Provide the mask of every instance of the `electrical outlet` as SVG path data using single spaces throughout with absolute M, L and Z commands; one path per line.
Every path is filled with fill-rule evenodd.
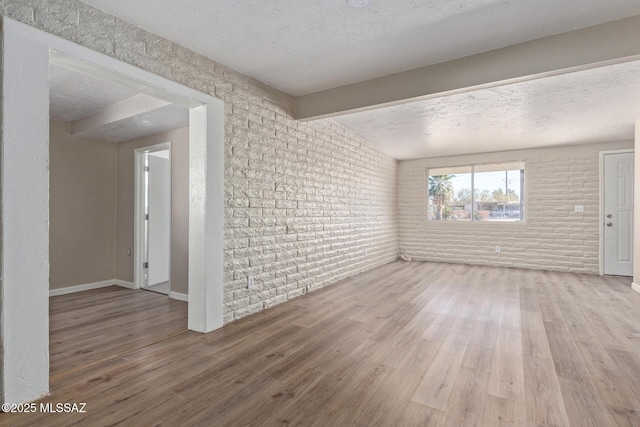
M 574 211 L 577 212 L 582 212 L 580 213 L 584 212 L 584 205 L 575 205 L 574 207 Z
M 247 280 L 247 288 L 249 289 L 253 289 L 255 285 L 255 280 L 254 276 L 250 275 Z
M 501 247 L 499 246 L 495 246 L 495 251 L 496 253 L 500 253 L 501 251 Z
M 128 248 L 130 249 L 127 249 L 127 255 L 130 256 L 132 255 L 132 249 Z
M 368 256 L 368 249 L 365 249 L 364 252 L 364 256 Z

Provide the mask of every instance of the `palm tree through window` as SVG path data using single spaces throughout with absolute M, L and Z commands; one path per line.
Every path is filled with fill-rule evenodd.
M 523 162 L 485 164 L 428 169 L 428 219 L 436 221 L 473 221 L 516 222 L 524 220 L 524 184 L 525 170 Z

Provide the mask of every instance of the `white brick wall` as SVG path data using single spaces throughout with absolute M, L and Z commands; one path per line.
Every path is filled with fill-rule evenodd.
M 400 253 L 411 256 L 413 260 L 426 260 L 599 274 L 599 151 L 633 147 L 633 141 L 628 143 L 594 144 L 548 149 L 529 150 L 406 161 L 400 161 L 398 171 L 398 206 Z M 525 160 L 526 221 L 522 223 L 474 222 L 439 222 L 426 220 L 428 186 L 425 168 L 516 160 Z M 585 213 L 574 213 L 575 204 L 584 205 Z M 495 253 L 495 246 L 501 246 L 501 253 Z
M 291 120 L 283 110 L 268 104 L 261 106 L 254 101 L 245 109 L 233 108 L 233 124 L 228 131 L 225 186 L 227 198 L 225 237 L 225 299 L 227 321 L 253 313 L 395 259 L 397 255 L 396 193 L 396 161 L 385 156 L 370 147 L 362 140 L 329 120 L 312 123 L 301 123 Z M 256 280 L 255 290 L 246 289 L 248 275 L 254 275 Z
M 215 62 L 75 0 L 0 0 L 0 14 L 25 23 L 222 99 L 225 103 L 225 322 L 231 321 L 396 259 L 398 250 L 396 180 L 397 162 L 374 149 L 363 140 L 330 120 L 302 123 L 291 119 L 292 98 Z M 254 275 L 256 286 L 251 290 L 246 289 L 248 274 Z

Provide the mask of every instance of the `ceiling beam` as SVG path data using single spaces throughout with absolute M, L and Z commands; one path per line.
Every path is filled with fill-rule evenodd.
M 301 120 L 310 120 L 431 98 L 571 72 L 603 65 L 627 61 L 640 58 L 640 15 L 531 41 L 462 58 L 348 85 L 300 96 L 295 99 L 294 118 Z
M 71 125 L 71 134 L 74 135 L 92 132 L 103 126 L 130 118 L 170 105 L 170 102 L 158 99 L 148 95 L 143 94 L 139 94 L 113 104 L 89 116 L 72 122 Z

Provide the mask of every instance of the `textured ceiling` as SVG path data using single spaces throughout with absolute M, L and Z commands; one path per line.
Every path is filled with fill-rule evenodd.
M 640 14 L 640 0 L 403 0 L 399 1 L 371 0 L 369 7 L 357 9 L 348 7 L 345 0 L 215 0 L 136 0 L 82 0 L 124 20 L 180 44 L 292 95 L 300 95 L 386 75 Z M 640 116 L 640 67 L 637 61 L 400 105 L 341 116 L 335 119 L 393 157 L 403 159 L 629 139 L 633 139 L 633 124 Z M 104 129 L 120 139 L 121 125 L 141 126 L 142 117 Z
M 640 2 L 636 0 L 398 0 L 372 0 L 368 7 L 357 9 L 347 6 L 346 0 L 194 0 L 186 1 L 166 0 L 82 0 L 120 18 L 180 44 L 292 95 L 300 95 L 436 63 L 634 15 L 640 14 Z
M 634 122 L 640 118 L 640 61 L 636 61 L 493 88 L 346 115 L 336 118 L 338 122 L 362 136 L 382 151 L 398 159 L 419 158 L 593 142 L 634 140 Z
M 166 131 L 188 126 L 189 122 L 189 112 L 186 107 L 170 104 L 170 105 L 131 117 L 101 126 L 83 135 L 89 138 L 104 141 L 116 143 L 123 142 Z
M 71 122 L 85 118 L 101 111 L 111 105 L 137 95 L 137 91 L 102 79 L 98 79 L 77 71 L 54 65 L 50 65 L 50 118 L 59 121 Z M 181 127 L 188 126 L 189 120 L 188 108 L 172 104 L 164 107 L 141 113 L 135 116 L 105 124 L 82 134 L 83 137 L 97 140 L 117 143 Z
M 110 105 L 136 95 L 135 91 L 118 85 L 109 83 L 63 67 L 50 65 L 50 116 L 52 120 L 71 122 L 91 115 Z

